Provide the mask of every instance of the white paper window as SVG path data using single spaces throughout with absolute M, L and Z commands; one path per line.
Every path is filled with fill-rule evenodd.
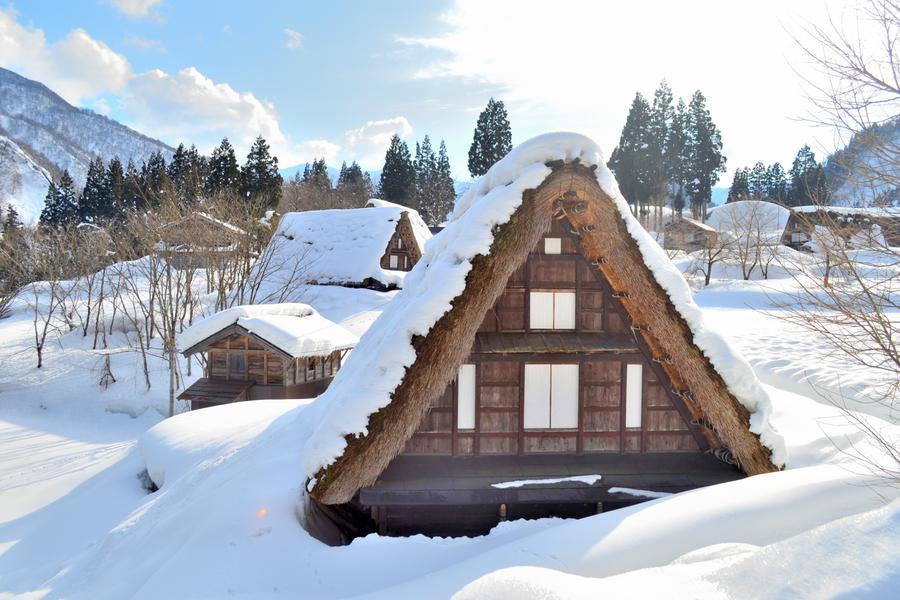
M 576 297 L 574 292 L 530 292 L 530 328 L 535 329 L 575 329 Z
M 578 427 L 578 365 L 558 365 L 530 364 L 525 366 L 525 384 L 524 428 L 529 429 L 573 429 Z
M 643 386 L 642 365 L 638 364 L 628 364 L 626 368 L 626 428 L 640 428 L 642 424 L 642 390 Z
M 389 268 L 392 269 L 397 269 L 398 265 L 398 257 L 395 255 L 390 255 L 389 260 Z
M 791 241 L 795 243 L 800 242 L 806 241 L 806 236 L 804 233 L 800 232 L 795 232 L 791 234 Z
M 402 249 L 403 247 L 403 242 L 402 238 L 397 237 L 397 247 L 398 249 Z
M 544 254 L 561 254 L 561 238 L 544 238 Z
M 476 392 L 475 365 L 471 364 L 462 364 L 459 369 L 457 387 L 458 391 L 457 404 L 457 429 L 474 429 L 475 425 L 475 400 Z

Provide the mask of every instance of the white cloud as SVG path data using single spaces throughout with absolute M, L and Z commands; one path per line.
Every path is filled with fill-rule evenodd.
M 244 152 L 258 134 L 265 137 L 283 164 L 292 164 L 299 160 L 300 153 L 281 130 L 274 104 L 258 99 L 253 93 L 237 91 L 226 83 L 216 83 L 191 66 L 172 75 L 157 69 L 135 74 L 126 58 L 80 29 L 73 30 L 59 42 L 48 44 L 42 29 L 29 30 L 19 24 L 13 11 L 0 9 L 0 66 L 9 67 L 48 86 L 73 104 L 88 105 L 102 113 L 109 112 L 110 100 L 130 117 L 128 124 L 146 134 L 173 143 L 182 141 L 195 144 L 207 152 L 224 136 L 228 136 L 240 152 Z
M 292 50 L 299 50 L 303 48 L 304 37 L 302 33 L 289 28 L 284 28 L 283 31 L 285 35 L 285 47 Z
M 316 159 L 323 158 L 329 163 L 333 164 L 337 158 L 342 149 L 340 145 L 324 139 L 312 139 L 303 141 L 297 145 L 297 160 L 294 164 L 311 162 Z M 283 166 L 292 166 L 289 162 Z
M 126 86 L 131 75 L 131 68 L 126 58 L 80 29 L 71 30 L 66 37 L 50 45 L 40 29 L 30 30 L 17 23 L 15 11 L 0 9 L 0 65 L 16 70 L 47 85 L 71 103 L 76 104 L 106 91 L 120 91 Z
M 817 0 L 767 4 L 764 11 L 755 3 L 733 3 L 708 0 L 690 3 L 653 0 L 638 2 L 588 2 L 575 0 L 503 2 L 457 0 L 443 18 L 450 30 L 440 37 L 398 37 L 399 43 L 429 50 L 435 58 L 415 73 L 417 78 L 450 78 L 492 86 L 508 104 L 516 143 L 547 130 L 576 130 L 591 136 L 610 152 L 615 144 L 636 90 L 650 95 L 664 77 L 678 94 L 688 99 L 695 89 L 703 90 L 715 120 L 722 131 L 731 168 L 761 160 L 787 160 L 803 142 L 811 141 L 816 132 L 790 118 L 805 113 L 806 103 L 790 64 L 797 56 L 794 42 L 785 30 L 786 23 L 823 14 L 825 4 Z
M 387 119 L 369 121 L 357 128 L 345 132 L 343 139 L 346 154 L 353 160 L 357 160 L 364 168 L 378 168 L 383 162 L 385 152 L 389 146 L 391 137 L 396 134 L 403 138 L 408 137 L 413 131 L 411 124 L 406 117 L 399 116 Z
M 108 0 L 109 4 L 127 16 L 134 18 L 145 18 L 151 16 L 151 10 L 162 2 L 162 0 Z
M 167 52 L 167 49 L 163 43 L 157 40 L 154 40 L 132 35 L 128 35 L 123 40 L 126 45 L 136 47 L 145 50 L 150 51 Z
M 125 107 L 134 118 L 138 129 L 148 134 L 172 140 L 191 141 L 207 151 L 224 136 L 228 136 L 239 147 L 248 147 L 257 135 L 264 136 L 283 163 L 295 160 L 296 155 L 280 127 L 274 104 L 259 99 L 249 92 L 239 92 L 226 83 L 215 83 L 192 66 L 181 70 L 174 76 L 159 70 L 153 70 L 134 76 L 123 96 Z

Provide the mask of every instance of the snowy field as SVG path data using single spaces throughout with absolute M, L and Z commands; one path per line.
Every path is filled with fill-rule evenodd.
M 593 598 L 612 593 L 628 596 L 751 597 L 894 596 L 900 584 L 900 488 L 879 480 L 857 454 L 876 462 L 887 460 L 848 421 L 836 401 L 858 410 L 890 436 L 899 434 L 880 407 L 867 401 L 881 376 L 850 364 L 807 333 L 786 325 L 773 305 L 790 293 L 793 281 L 783 273 L 763 282 L 716 278 L 709 288 L 695 287 L 695 298 L 709 324 L 732 342 L 752 364 L 773 401 L 772 426 L 786 439 L 789 470 L 667 497 L 575 522 L 552 519 L 503 523 L 487 536 L 471 539 L 383 538 L 372 534 L 343 548 L 328 548 L 305 534 L 296 515 L 304 478 L 302 448 L 311 424 L 304 417 L 311 400 L 251 402 L 180 415 L 163 423 L 167 373 L 161 360 L 153 359 L 153 388 L 145 392 L 136 354 L 124 350 L 111 355 L 117 382 L 104 391 L 98 385 L 102 358 L 77 329 L 48 344 L 44 369 L 35 370 L 30 313 L 21 305 L 0 326 L 0 597 L 67 598 L 339 598 L 360 596 L 382 598 L 460 597 L 465 598 Z M 366 330 L 392 295 L 330 287 L 312 288 L 302 299 L 358 336 Z M 140 475 L 145 468 L 162 489 L 149 494 Z

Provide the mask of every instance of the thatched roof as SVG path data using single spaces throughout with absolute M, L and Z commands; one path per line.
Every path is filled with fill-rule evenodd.
M 751 430 L 751 407 L 762 413 L 754 415 L 756 430 L 768 430 L 757 396 L 764 395 L 749 366 L 733 353 L 721 338 L 706 329 L 683 280 L 656 245 L 630 215 L 599 155 L 591 167 L 572 159 L 527 166 L 519 180 L 535 182 L 522 192 L 520 202 L 508 219 L 496 214 L 489 251 L 472 257 L 464 286 L 425 334 L 411 336 L 414 357 L 406 366 L 387 403 L 368 414 L 365 429 L 345 436 L 343 449 L 329 464 L 321 465 L 308 487 L 313 498 L 328 505 L 350 501 L 359 489 L 372 485 L 417 429 L 432 400 L 443 392 L 468 354 L 484 316 L 503 292 L 509 277 L 526 259 L 554 218 L 566 217 L 578 234 L 586 254 L 618 292 L 647 357 L 660 362 L 694 418 L 705 418 L 715 430 L 707 432 L 711 447 L 727 447 L 745 472 L 751 475 L 776 470 L 770 451 Z M 508 192 L 523 187 L 502 183 L 507 160 L 532 161 L 541 154 L 531 148 L 501 162 L 487 176 Z M 335 403 L 328 411 L 346 411 L 353 385 L 342 386 L 338 380 L 327 393 Z M 415 270 L 434 268 L 429 263 L 442 260 L 441 252 L 452 252 L 438 235 L 428 254 Z M 467 210 L 470 203 L 490 197 L 491 191 L 478 195 L 478 185 L 457 205 L 457 212 Z M 382 317 L 399 337 L 408 332 L 389 308 Z M 365 337 L 344 370 L 365 356 Z M 380 339 L 374 339 L 369 346 L 376 353 Z M 590 141 L 577 135 L 578 144 L 587 145 Z M 697 346 L 699 336 L 707 354 Z M 415 289 L 401 291 L 415 296 Z M 719 371 L 709 358 L 713 355 Z

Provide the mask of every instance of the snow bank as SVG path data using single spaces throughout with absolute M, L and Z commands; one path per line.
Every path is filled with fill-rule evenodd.
M 309 305 L 298 303 L 283 303 L 239 306 L 221 311 L 195 323 L 177 338 L 182 349 L 190 348 L 225 328 L 235 324 L 267 341 L 295 358 L 327 355 L 335 351 L 353 348 L 358 342 L 358 338 L 347 330 L 323 317 Z
M 550 478 L 523 480 L 515 480 L 490 484 L 492 488 L 505 489 L 522 487 L 540 485 L 548 485 L 562 483 L 572 482 L 585 484 L 589 486 L 601 480 L 603 476 L 596 474 L 591 475 L 576 476 L 557 478 Z
M 772 451 L 775 464 L 785 464 L 784 442 L 768 421 L 770 401 L 748 363 L 717 333 L 706 327 L 699 307 L 694 303 L 686 281 L 661 248 L 632 215 L 598 146 L 587 137 L 572 133 L 552 133 L 536 137 L 516 147 L 477 181 L 457 203 L 448 226 L 430 241 L 422 259 L 407 276 L 403 289 L 363 337 L 354 353 L 318 402 L 312 408 L 317 425 L 304 450 L 304 462 L 307 473 L 313 474 L 340 456 L 346 446 L 345 435 L 365 435 L 369 415 L 388 404 L 393 391 L 402 380 L 406 368 L 415 361 L 415 352 L 410 341 L 416 335 L 425 335 L 450 307 L 452 300 L 464 290 L 466 278 L 475 256 L 487 253 L 493 241 L 494 226 L 505 224 L 521 203 L 523 193 L 540 185 L 552 172 L 546 163 L 559 160 L 595 166 L 598 184 L 613 200 L 650 269 L 692 331 L 695 342 L 722 376 L 729 389 L 752 414 L 751 428 Z
M 284 269 L 293 269 L 297 260 L 303 264 L 302 273 L 305 282 L 323 284 L 361 284 L 370 278 L 387 286 L 402 286 L 406 272 L 383 269 L 380 262 L 403 211 L 408 214 L 416 239 L 422 247 L 431 236 L 430 231 L 415 210 L 387 202 L 384 206 L 356 209 L 337 209 L 288 213 L 283 216 L 270 244 L 274 244 L 276 255 L 270 263 L 274 265 L 285 264 Z

